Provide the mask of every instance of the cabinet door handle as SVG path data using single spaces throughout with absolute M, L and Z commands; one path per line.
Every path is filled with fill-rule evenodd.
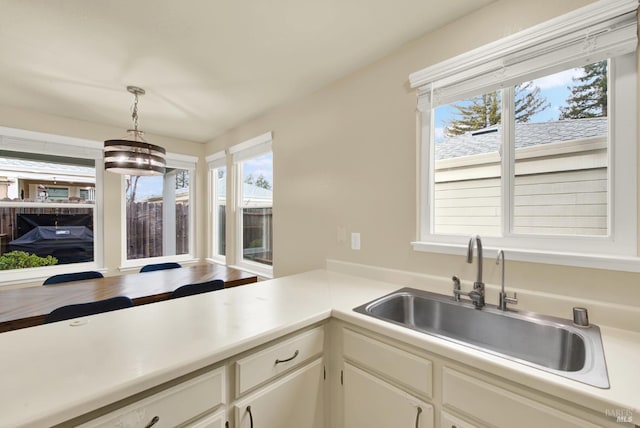
M 275 362 L 276 365 L 280 363 L 283 363 L 291 361 L 296 358 L 299 354 L 299 350 L 296 350 L 293 355 L 289 358 L 281 360 L 280 359 L 276 359 Z
M 249 405 L 246 410 L 248 412 L 250 420 L 250 428 L 253 428 L 253 419 L 252 415 L 251 406 Z
M 416 417 L 415 428 L 419 428 L 419 426 L 420 416 L 422 412 L 422 408 L 421 407 L 417 407 L 417 412 Z
M 159 422 L 160 418 L 158 416 L 154 416 L 151 420 L 145 427 L 146 428 L 150 428 L 154 426 L 155 424 Z

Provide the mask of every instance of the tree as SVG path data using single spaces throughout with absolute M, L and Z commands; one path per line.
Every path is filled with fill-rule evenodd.
M 447 136 L 461 135 L 468 132 L 489 127 L 500 122 L 501 117 L 500 108 L 500 100 L 499 93 L 495 91 L 471 99 L 468 103 L 460 103 L 452 105 L 457 111 L 457 118 L 453 118 L 445 128 L 445 132 Z
M 176 189 L 181 189 L 190 187 L 189 186 L 189 178 L 190 178 L 188 170 L 178 170 L 176 173 Z
M 136 196 L 137 186 L 140 176 L 128 176 L 125 181 L 126 185 L 125 193 L 127 196 L 127 203 L 134 203 Z
M 501 99 L 499 91 L 494 91 L 471 99 L 467 102 L 452 105 L 457 111 L 456 115 L 445 127 L 445 132 L 447 136 L 459 135 L 495 125 L 501 122 Z M 529 81 L 515 86 L 515 119 L 516 123 L 528 122 L 536 114 L 545 110 L 550 106 L 545 97 L 540 95 L 540 89 Z
M 514 116 L 516 123 L 522 123 L 529 122 L 532 116 L 549 108 L 550 104 L 545 97 L 540 95 L 540 88 L 537 86 L 533 86 L 532 80 L 515 86 Z
M 260 174 L 255 183 L 256 186 L 264 189 L 271 190 L 271 185 L 262 174 Z
M 254 179 L 252 173 L 249 173 L 245 179 L 244 178 L 244 183 L 252 185 L 254 184 Z
M 575 85 L 568 87 L 571 93 L 566 101 L 567 106 L 560 109 L 560 120 L 600 117 L 607 117 L 607 72 L 608 62 L 605 60 L 582 67 L 583 72 L 581 76 L 572 78 Z

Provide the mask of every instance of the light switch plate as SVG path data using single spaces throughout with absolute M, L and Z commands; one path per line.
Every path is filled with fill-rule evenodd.
M 352 233 L 351 236 L 351 249 L 354 250 L 360 250 L 361 241 L 360 238 L 360 233 Z

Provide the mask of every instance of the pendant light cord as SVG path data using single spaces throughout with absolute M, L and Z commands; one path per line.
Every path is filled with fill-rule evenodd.
M 138 128 L 138 93 L 134 92 L 135 99 L 132 113 L 132 117 L 134 124 L 134 130 L 137 134 Z

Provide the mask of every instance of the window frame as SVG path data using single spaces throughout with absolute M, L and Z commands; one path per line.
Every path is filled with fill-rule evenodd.
M 220 168 L 225 168 L 226 172 L 225 182 L 225 194 L 226 198 L 225 213 L 229 210 L 229 195 L 227 183 L 229 178 L 229 169 L 227 163 L 226 151 L 220 151 L 206 157 L 208 168 L 208 176 L 209 190 L 208 195 L 210 199 L 209 204 L 209 211 L 208 216 L 211 233 L 209 235 L 209 245 L 208 252 L 210 261 L 226 265 L 227 259 L 226 255 L 220 254 L 218 244 L 219 240 L 218 233 L 218 223 L 219 219 L 218 210 L 218 184 L 217 173 Z M 225 248 L 228 248 L 227 235 L 225 230 Z
M 515 150 L 512 139 L 513 120 L 503 120 L 503 140 L 511 142 L 506 151 L 503 147 L 501 187 L 503 237 L 483 237 L 487 256 L 494 256 L 500 248 L 513 260 L 632 271 L 640 271 L 640 261 L 637 250 L 637 139 L 636 130 L 637 58 L 635 50 L 629 53 L 629 45 L 625 45 L 626 52 L 617 51 L 614 43 L 610 64 L 610 98 L 608 164 L 608 207 L 609 235 L 605 237 L 515 234 L 512 230 L 514 166 Z M 560 30 L 575 31 L 570 25 L 588 23 L 602 15 L 602 1 L 566 15 L 410 75 L 411 85 L 419 88 L 417 117 L 418 123 L 418 191 L 417 240 L 411 243 L 414 250 L 462 255 L 469 236 L 433 234 L 433 196 L 435 163 L 434 156 L 434 127 L 433 108 L 437 107 L 438 86 L 444 87 L 443 94 L 450 97 L 447 102 L 457 94 L 470 95 L 469 88 L 463 77 L 471 69 L 480 70 L 494 68 L 496 62 L 518 54 L 518 49 L 526 50 L 531 43 L 540 43 L 540 38 L 552 45 Z M 477 78 L 479 90 L 496 89 L 506 86 L 510 88 L 517 83 L 595 61 L 590 58 L 591 52 L 580 52 L 567 61 L 566 54 L 551 56 L 546 49 L 546 67 L 533 70 L 520 68 L 502 73 L 490 72 Z M 619 0 L 606 6 L 615 9 L 614 17 L 627 12 L 633 6 L 629 0 Z M 503 119 L 508 117 L 513 108 L 512 96 L 502 96 Z M 535 62 L 535 56 L 529 56 L 526 60 Z M 447 84 L 454 88 L 447 95 Z
M 105 271 L 104 264 L 104 207 L 103 203 L 104 185 L 103 152 L 101 142 L 90 140 L 12 128 L 0 127 L 0 145 L 4 150 L 38 154 L 47 154 L 54 153 L 61 156 L 94 160 L 95 169 L 95 204 L 84 203 L 72 204 L 73 207 L 93 209 L 94 235 L 94 260 L 90 262 L 84 262 L 13 270 L 0 272 L 0 287 L 7 285 L 41 281 L 53 275 L 88 270 Z M 69 203 L 51 202 L 46 203 L 30 202 L 10 202 L 0 201 L 0 206 L 17 206 L 59 208 L 69 208 Z
M 271 266 L 249 260 L 245 260 L 243 256 L 242 190 L 243 184 L 242 170 L 240 163 L 263 155 L 269 153 L 273 153 L 272 146 L 272 133 L 268 132 L 231 147 L 228 152 L 232 162 L 232 169 L 233 175 L 228 174 L 228 180 L 232 180 L 233 196 L 233 213 L 235 222 L 234 237 L 234 266 L 257 274 L 267 278 L 273 278 L 273 263 Z M 229 238 L 227 235 L 227 247 L 228 249 Z M 227 201 L 230 200 L 228 194 Z M 273 209 L 273 200 L 271 206 Z
M 135 259 L 127 259 L 127 235 L 126 212 L 127 206 L 126 202 L 125 181 L 125 177 L 123 174 L 120 179 L 121 197 L 121 260 L 119 270 L 124 271 L 136 269 L 150 263 L 177 262 L 187 263 L 199 261 L 195 255 L 195 238 L 196 190 L 197 186 L 196 181 L 196 166 L 198 158 L 194 156 L 166 152 L 166 164 L 168 168 L 172 168 L 188 170 L 190 175 L 189 192 L 189 250 L 187 254 L 150 257 Z

